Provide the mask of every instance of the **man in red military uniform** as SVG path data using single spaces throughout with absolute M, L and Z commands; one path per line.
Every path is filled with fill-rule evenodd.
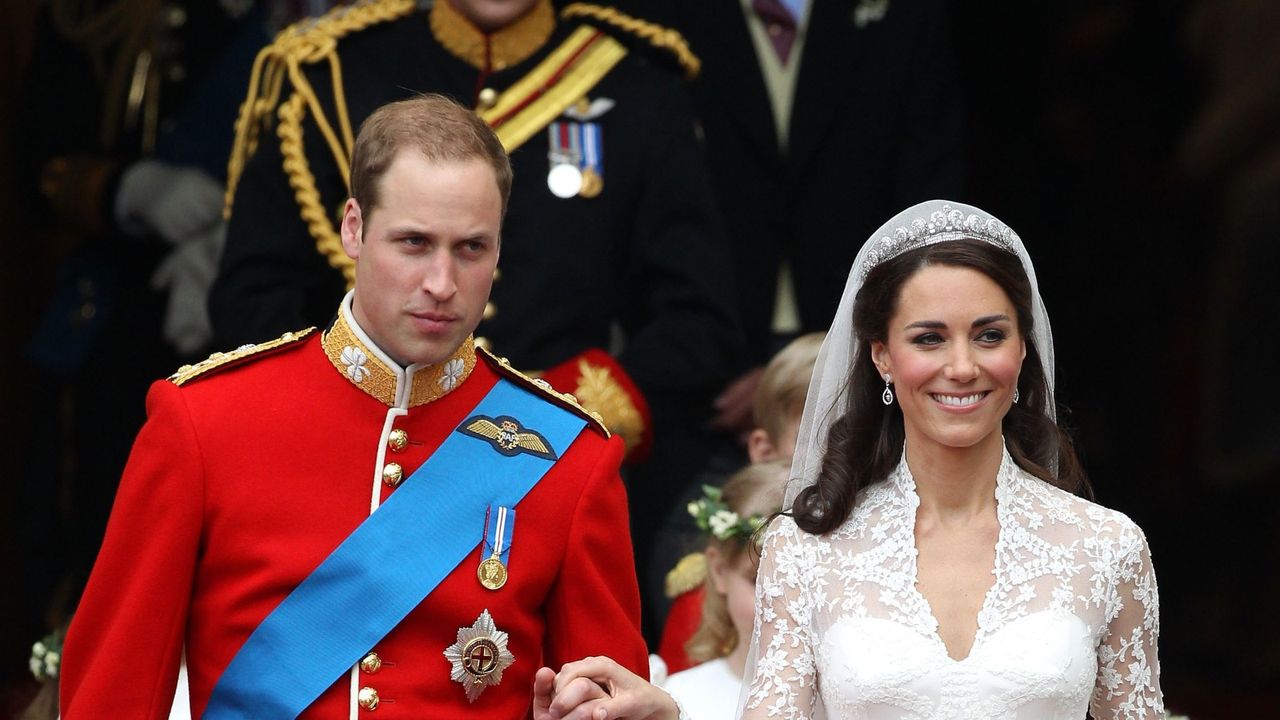
M 66 642 L 62 681 L 63 718 L 166 718 L 183 654 L 188 668 L 194 717 L 471 717 L 518 718 L 528 716 L 535 671 L 590 655 L 609 655 L 644 676 L 647 656 L 638 630 L 639 602 L 628 539 L 625 495 L 617 473 L 623 445 L 572 401 L 512 371 L 504 361 L 476 349 L 470 335 L 483 313 L 499 252 L 499 231 L 512 176 L 498 139 L 476 116 L 443 98 L 427 96 L 388 105 L 365 122 L 354 149 L 352 191 L 342 219 L 342 246 L 356 262 L 356 284 L 325 331 L 306 330 L 213 357 L 151 387 L 148 414 L 123 477 L 104 544 Z

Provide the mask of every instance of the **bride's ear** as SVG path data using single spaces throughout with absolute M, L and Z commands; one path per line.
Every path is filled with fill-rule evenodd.
M 870 346 L 872 363 L 876 366 L 877 372 L 881 377 L 892 374 L 892 367 L 887 350 L 886 345 L 880 341 L 871 341 Z

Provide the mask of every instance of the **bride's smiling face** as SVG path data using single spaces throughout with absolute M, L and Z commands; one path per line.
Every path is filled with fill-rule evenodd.
M 872 342 L 872 357 L 882 377 L 889 376 L 902 411 L 908 445 L 922 449 L 934 444 L 952 448 L 972 447 L 1000 436 L 1002 419 L 1009 409 L 1026 349 L 1017 324 L 1016 308 L 1001 287 L 983 273 L 964 267 L 936 265 L 921 268 L 903 284 L 894 314 L 889 319 L 886 342 Z

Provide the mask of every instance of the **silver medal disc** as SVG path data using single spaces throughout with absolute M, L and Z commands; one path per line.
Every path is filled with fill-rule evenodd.
M 576 166 L 566 163 L 561 163 L 553 166 L 547 175 L 547 186 L 555 196 L 562 198 L 570 198 L 578 195 L 582 188 L 583 181 L 581 171 Z

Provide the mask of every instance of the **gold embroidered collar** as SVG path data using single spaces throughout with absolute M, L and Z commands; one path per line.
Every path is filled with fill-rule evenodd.
M 413 365 L 403 370 L 371 341 L 350 315 L 351 292 L 339 308 L 338 318 L 331 328 L 321 335 L 321 343 L 328 358 L 335 368 L 355 386 L 388 406 L 399 407 L 414 407 L 443 397 L 463 383 L 475 367 L 476 357 L 473 339 L 470 335 L 448 359 L 433 365 Z M 401 390 L 407 386 L 407 399 Z
M 550 0 L 539 0 L 531 10 L 510 25 L 488 35 L 479 30 L 447 0 L 435 0 L 430 11 L 430 27 L 435 38 L 453 55 L 482 71 L 501 71 L 526 59 L 545 44 L 555 27 L 555 13 Z M 486 48 L 489 52 L 486 64 Z

